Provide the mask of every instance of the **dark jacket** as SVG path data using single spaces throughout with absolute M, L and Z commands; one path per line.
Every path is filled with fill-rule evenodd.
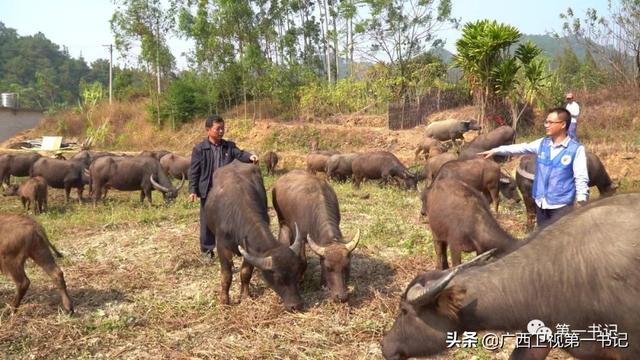
M 214 171 L 221 167 L 230 163 L 235 159 L 247 163 L 251 162 L 250 158 L 252 154 L 241 150 L 231 141 L 222 140 L 219 146 L 212 145 L 207 137 L 202 142 L 195 145 L 192 152 L 190 172 L 191 176 L 189 180 L 189 193 L 193 193 L 202 198 L 206 198 L 209 190 L 212 186 L 212 175 Z

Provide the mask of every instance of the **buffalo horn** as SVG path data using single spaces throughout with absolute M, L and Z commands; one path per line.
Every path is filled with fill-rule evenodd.
M 153 175 L 150 175 L 150 180 L 152 184 L 152 185 L 155 189 L 164 193 L 171 191 L 167 188 L 161 185 L 154 180 Z
M 238 245 L 238 249 L 242 256 L 252 265 L 262 270 L 267 271 L 271 270 L 273 266 L 273 261 L 271 256 L 267 257 L 257 257 L 250 254 L 240 245 Z
M 303 240 L 301 235 L 299 231 L 297 223 L 294 223 L 296 232 L 296 234 L 294 242 L 290 247 L 291 250 L 299 257 L 300 253 L 302 246 L 304 240 Z
M 460 265 L 450 270 L 448 274 L 442 278 L 437 280 L 428 282 L 426 287 L 419 283 L 414 284 L 407 292 L 406 299 L 411 303 L 429 303 L 434 300 L 437 295 L 444 289 L 455 275 L 466 268 L 483 262 L 489 258 L 498 249 L 493 249 L 477 256 L 469 262 Z
M 360 236 L 360 229 L 358 229 L 352 240 L 346 244 L 345 245 L 346 249 L 350 252 L 351 252 L 355 249 L 358 244 Z
M 185 177 L 184 174 L 181 174 L 182 178 L 180 183 L 176 189 L 176 192 L 180 190 L 183 186 L 185 181 Z
M 516 168 L 516 172 L 520 174 L 523 177 L 529 180 L 533 181 L 535 177 L 535 175 L 523 169 L 519 166 Z
M 312 250 L 319 256 L 324 257 L 326 253 L 326 251 L 325 247 L 322 246 L 315 243 L 309 234 L 307 236 L 307 241 L 309 244 Z

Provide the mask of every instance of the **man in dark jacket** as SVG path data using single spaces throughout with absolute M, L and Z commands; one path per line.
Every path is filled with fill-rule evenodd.
M 209 259 L 213 257 L 213 250 L 215 247 L 215 238 L 213 233 L 208 229 L 206 224 L 204 207 L 209 190 L 212 188 L 212 178 L 213 174 L 217 169 L 230 163 L 235 159 L 247 163 L 251 162 L 256 163 L 259 158 L 255 155 L 241 150 L 236 147 L 235 143 L 223 139 L 225 128 L 224 120 L 219 115 L 212 115 L 205 120 L 205 127 L 207 134 L 207 138 L 193 147 L 191 161 L 189 187 L 189 199 L 193 202 L 200 198 L 200 248 L 202 256 Z

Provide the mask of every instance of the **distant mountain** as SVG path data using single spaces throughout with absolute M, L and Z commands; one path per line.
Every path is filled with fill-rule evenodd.
M 567 37 L 558 38 L 548 35 L 523 35 L 520 42 L 520 44 L 530 40 L 537 46 L 543 50 L 543 53 L 553 59 L 557 58 L 563 54 L 564 49 L 570 47 L 581 61 L 583 60 L 586 52 L 586 47 L 575 40 Z

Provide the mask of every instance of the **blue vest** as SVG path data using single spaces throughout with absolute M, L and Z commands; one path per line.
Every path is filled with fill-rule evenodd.
M 571 138 L 567 147 L 562 149 L 552 160 L 550 156 L 552 140 L 546 136 L 541 143 L 538 151 L 536 171 L 533 186 L 533 199 L 540 200 L 545 197 L 547 203 L 551 205 L 571 204 L 575 201 L 576 191 L 573 168 L 573 164 L 577 150 L 581 145 Z

